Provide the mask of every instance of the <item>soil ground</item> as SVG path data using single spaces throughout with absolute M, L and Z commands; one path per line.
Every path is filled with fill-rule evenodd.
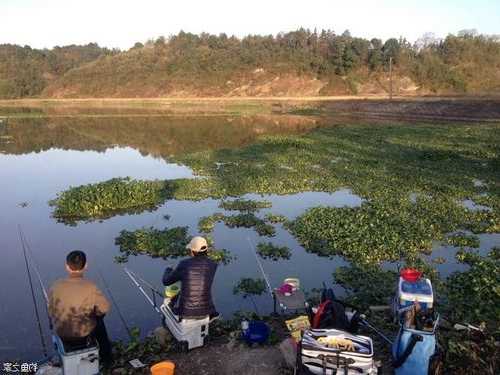
M 500 98 L 490 97 L 399 97 L 389 100 L 386 96 L 368 96 L 292 97 L 259 97 L 237 98 L 231 97 L 209 98 L 165 98 L 123 99 L 40 99 L 0 100 L 0 118 L 2 108 L 18 108 L 22 107 L 41 108 L 47 116 L 56 115 L 68 108 L 84 108 L 87 115 L 92 108 L 100 111 L 128 109 L 123 115 L 132 115 L 129 110 L 152 110 L 156 114 L 168 115 L 173 114 L 229 114 L 288 113 L 292 112 L 325 116 L 346 122 L 346 117 L 370 119 L 424 121 L 470 121 L 493 122 L 500 121 Z M 78 111 L 70 113 L 77 115 Z

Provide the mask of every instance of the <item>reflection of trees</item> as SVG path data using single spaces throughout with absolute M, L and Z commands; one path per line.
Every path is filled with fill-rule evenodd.
M 19 119 L 11 118 L 3 131 L 5 136 L 0 141 L 0 150 L 6 153 L 19 154 L 44 151 L 53 148 L 76 150 L 91 150 L 101 152 L 112 146 L 132 147 L 138 150 L 144 155 L 152 155 L 156 157 L 167 157 L 171 155 L 203 150 L 242 146 L 249 143 L 261 134 L 294 133 L 304 132 L 317 126 L 316 120 L 299 116 L 261 115 L 248 117 L 228 116 L 204 117 L 105 117 L 98 118 L 84 117 L 68 117 Z

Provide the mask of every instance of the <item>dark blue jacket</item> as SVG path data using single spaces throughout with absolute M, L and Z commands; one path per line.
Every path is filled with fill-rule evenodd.
M 215 315 L 216 311 L 212 299 L 211 289 L 217 267 L 217 264 L 205 255 L 198 255 L 181 261 L 173 272 L 170 267 L 166 269 L 163 278 L 163 284 L 167 286 L 179 281 L 181 282 L 181 290 L 179 298 L 178 314 L 182 317 L 196 317 L 208 315 Z

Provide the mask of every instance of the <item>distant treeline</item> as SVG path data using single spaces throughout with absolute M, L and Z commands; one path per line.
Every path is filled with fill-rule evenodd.
M 241 39 L 223 34 L 213 35 L 204 33 L 199 35 L 182 32 L 168 38 L 161 37 L 144 43 L 137 43 L 127 51 L 110 50 L 96 45 L 56 47 L 50 50 L 40 50 L 12 45 L 0 45 L 0 98 L 14 98 L 44 96 L 75 97 L 189 95 L 228 95 L 241 85 L 264 84 L 286 75 L 320 80 L 322 84 L 317 94 L 346 93 L 356 94 L 363 83 L 376 82 L 383 89 L 391 57 L 396 79 L 408 79 L 414 84 L 416 92 L 426 93 L 487 94 L 500 92 L 500 41 L 498 37 L 481 35 L 469 30 L 439 40 L 429 34 L 412 44 L 402 38 L 385 40 L 352 37 L 348 31 L 338 35 L 329 30 L 315 31 L 301 29 L 291 32 L 265 36 L 251 35 Z

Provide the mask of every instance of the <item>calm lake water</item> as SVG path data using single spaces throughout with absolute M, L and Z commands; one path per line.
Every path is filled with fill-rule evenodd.
M 103 281 L 99 277 L 97 269 L 101 270 L 129 326 L 138 326 L 144 335 L 159 325 L 159 317 L 123 272 L 122 266 L 113 262 L 119 252 L 113 241 L 123 229 L 132 230 L 144 227 L 189 226 L 191 235 L 196 235 L 198 218 L 220 211 L 217 200 L 187 201 L 169 201 L 155 211 L 134 215 L 117 216 L 100 222 L 81 223 L 76 226 L 68 226 L 53 220 L 48 202 L 59 192 L 72 186 L 102 181 L 114 177 L 129 177 L 145 179 L 195 178 L 190 168 L 168 162 L 171 155 L 211 148 L 238 147 L 252 142 L 256 137 L 264 134 L 301 133 L 315 129 L 319 124 L 310 118 L 275 116 L 236 117 L 229 116 L 193 117 L 146 116 L 142 113 L 138 116 L 76 116 L 70 117 L 60 116 L 12 118 L 0 124 L 0 248 L 2 252 L 0 300 L 0 360 L 20 359 L 33 361 L 41 358 L 42 354 L 34 311 L 18 233 L 18 224 L 22 228 L 30 244 L 46 286 L 64 275 L 65 254 L 74 249 L 84 250 L 88 254 L 89 268 L 88 277 L 94 279 L 104 291 Z M 336 267 L 348 264 L 340 258 L 326 259 L 306 252 L 289 233 L 277 225 L 277 236 L 270 239 L 258 237 L 252 229 L 230 229 L 218 223 L 213 234 L 216 247 L 229 249 L 236 259 L 227 265 L 219 267 L 214 286 L 214 299 L 218 310 L 227 317 L 238 310 L 253 310 L 251 302 L 231 293 L 235 284 L 241 277 L 261 277 L 248 239 L 255 243 L 266 240 L 292 249 L 292 259 L 279 261 L 262 261 L 273 285 L 279 285 L 285 277 L 299 277 L 305 290 L 310 290 L 332 280 L 331 275 Z M 294 217 L 311 207 L 320 205 L 340 207 L 361 205 L 362 199 L 345 188 L 334 193 L 308 192 L 286 196 L 270 195 L 266 196 L 248 195 L 244 197 L 270 200 L 274 207 L 261 210 L 258 215 L 263 216 L 268 212 Z M 164 268 L 168 265 L 175 266 L 179 260 L 153 259 L 147 256 L 131 256 L 127 266 L 155 285 L 159 285 Z M 114 307 L 106 320 L 111 339 L 127 339 L 126 332 Z M 459 267 L 454 260 L 454 249 L 436 245 L 438 255 L 449 261 L 437 267 L 446 275 Z M 41 292 L 38 286 L 36 291 L 46 339 L 50 343 L 50 334 Z M 270 296 L 257 297 L 260 312 L 268 312 L 273 308 Z M 481 244 L 486 248 L 500 241 L 498 235 L 483 235 Z M 4 108 L 0 114 L 9 114 Z

